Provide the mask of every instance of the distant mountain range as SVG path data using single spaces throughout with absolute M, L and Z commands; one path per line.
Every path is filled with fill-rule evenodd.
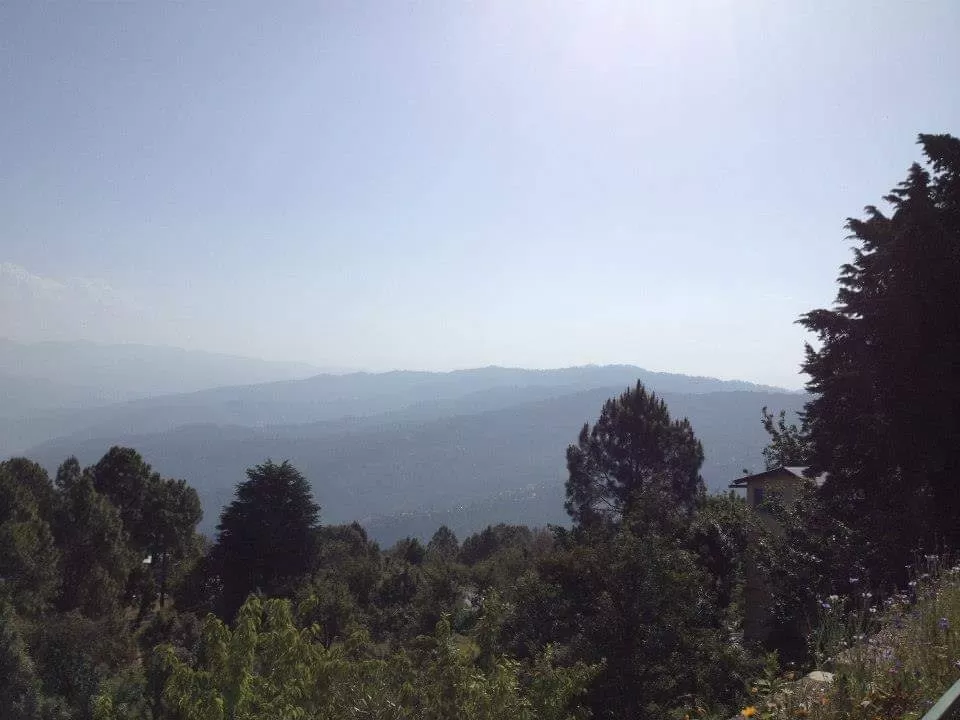
M 363 521 L 376 539 L 386 543 L 410 534 L 426 537 L 444 523 L 462 535 L 494 522 L 563 523 L 564 454 L 584 423 L 596 420 L 604 401 L 640 381 L 663 396 L 675 417 L 688 417 L 705 448 L 704 477 L 711 489 L 722 489 L 746 467 L 757 467 L 766 438 L 760 423 L 760 407 L 797 412 L 807 399 L 801 394 L 747 383 L 648 371 L 634 366 L 592 366 L 551 370 L 527 370 L 493 367 L 444 373 L 414 372 L 320 374 L 290 379 L 309 367 L 159 349 L 123 347 L 113 361 L 121 381 L 111 391 L 108 369 L 96 370 L 98 353 L 111 354 L 104 346 L 87 347 L 74 368 L 65 356 L 63 376 L 42 374 L 60 366 L 51 360 L 26 367 L 22 360 L 30 351 L 0 344 L 0 391 L 17 399 L 0 412 L 0 449 L 3 455 L 27 454 L 52 470 L 69 455 L 77 455 L 84 464 L 95 461 L 114 443 L 136 447 L 163 475 L 186 478 L 200 493 L 206 515 L 202 528 L 211 531 L 247 467 L 269 458 L 291 460 L 311 480 L 326 523 Z M 217 380 L 273 371 L 276 379 L 159 395 L 157 387 Z M 113 403 L 105 402 L 109 391 L 153 396 Z M 136 385 L 138 357 L 145 367 L 143 386 Z M 162 366 L 166 357 L 172 364 L 165 374 L 151 370 Z M 213 372 L 218 361 L 225 365 L 222 376 Z M 89 387 L 100 388 L 92 397 L 84 394 Z M 184 377 L 176 380 L 178 362 Z

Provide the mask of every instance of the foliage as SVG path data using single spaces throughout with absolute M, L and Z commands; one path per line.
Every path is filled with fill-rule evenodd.
M 743 574 L 735 543 L 744 536 L 746 516 L 733 500 L 706 501 L 699 472 L 704 453 L 687 420 L 672 421 L 665 403 L 639 385 L 605 404 L 596 425 L 583 427 L 578 442 L 568 449 L 567 509 L 575 523 L 573 533 L 558 532 L 557 550 L 540 564 L 541 583 L 532 583 L 531 607 L 522 609 L 523 620 L 548 633 L 538 641 L 553 637 L 565 642 L 572 657 L 604 666 L 589 690 L 589 703 L 598 717 L 652 717 L 702 706 L 724 707 L 737 696 L 745 674 L 744 656 L 730 641 L 729 608 Z M 535 615 L 553 617 L 553 624 L 536 623 Z M 537 636 L 526 641 L 536 647 Z
M 349 525 L 337 526 L 322 526 L 317 533 L 317 576 L 326 576 L 334 578 L 338 583 L 344 583 L 359 607 L 367 609 L 371 607 L 376 589 L 382 573 L 382 562 L 381 551 L 377 544 L 369 540 L 365 530 L 357 522 Z
M 86 470 L 85 474 L 91 479 L 94 489 L 108 500 L 118 511 L 122 524 L 131 544 L 141 552 L 146 552 L 149 516 L 145 508 L 152 469 L 133 448 L 114 446 L 94 465 Z
M 346 583 L 330 574 L 317 577 L 298 591 L 297 598 L 306 610 L 302 610 L 301 617 L 306 623 L 318 627 L 317 639 L 329 648 L 335 641 L 348 638 L 356 631 L 365 626 L 365 618 L 357 602 Z
M 458 539 L 451 529 L 443 524 L 433 535 L 427 546 L 427 553 L 430 558 L 435 561 L 445 561 L 447 562 L 455 560 L 460 550 L 460 545 Z
M 160 606 L 164 604 L 167 588 L 172 574 L 178 569 L 177 564 L 191 555 L 195 548 L 194 537 L 195 530 L 203 515 L 197 493 L 182 480 L 164 479 L 154 473 L 148 483 L 144 511 L 144 537 L 146 550 L 151 561 L 150 565 L 158 587 Z
M 571 445 L 567 451 L 568 473 L 566 510 L 577 524 L 605 521 L 618 522 L 631 511 L 638 492 L 652 489 L 665 494 L 678 506 L 691 510 L 705 487 L 699 473 L 703 460 L 703 450 L 687 420 L 673 421 L 663 400 L 649 392 L 638 382 L 636 387 L 605 403 L 598 420 L 592 428 L 587 423 L 583 426 L 576 445 Z
M 32 629 L 29 643 L 42 681 L 44 696 L 61 700 L 71 717 L 90 718 L 91 701 L 102 684 L 136 660 L 136 647 L 121 616 L 115 615 L 94 619 L 75 611 L 53 614 Z
M 0 601 L 0 717 L 11 720 L 33 720 L 40 717 L 41 698 L 40 683 L 19 627 L 19 621 L 10 605 Z
M 120 605 L 128 576 L 140 559 L 127 544 L 119 511 L 108 499 L 96 490 L 89 473 L 80 473 L 66 462 L 57 475 L 63 482 L 58 510 L 54 523 L 54 532 L 62 557 L 62 581 L 58 605 L 62 612 L 78 609 L 88 617 L 97 618 L 115 613 Z
M 532 541 L 533 535 L 531 529 L 525 526 L 499 524 L 495 526 L 489 526 L 480 532 L 467 537 L 464 541 L 460 550 L 459 559 L 464 563 L 472 566 L 490 558 L 503 549 L 514 547 L 528 547 Z
M 14 485 L 26 492 L 37 509 L 38 514 L 42 517 L 49 517 L 53 510 L 55 503 L 55 489 L 45 469 L 37 463 L 22 457 L 16 457 L 0 463 L 0 475 L 6 475 Z
M 864 590 L 852 603 L 839 596 L 822 596 L 819 634 L 824 655 L 829 658 L 834 674 L 833 682 L 825 688 L 813 691 L 779 677 L 770 678 L 763 684 L 755 683 L 760 694 L 750 699 L 754 717 L 765 719 L 806 717 L 812 720 L 869 720 L 892 717 L 917 720 L 960 676 L 960 566 L 951 566 L 933 555 L 921 559 L 911 570 L 911 580 L 906 590 L 881 599 Z
M 0 464 L 0 579 L 0 601 L 4 598 L 13 603 L 18 612 L 31 616 L 41 613 L 58 591 L 60 554 L 54 544 L 53 535 L 47 519 L 53 502 L 53 488 L 44 470 L 23 459 Z M 44 508 L 49 513 L 44 516 Z
M 865 585 L 864 568 L 850 529 L 827 511 L 817 491 L 810 485 L 799 488 L 796 500 L 788 506 L 771 506 L 768 510 L 777 523 L 777 532 L 759 530 L 753 540 L 751 558 L 757 573 L 770 593 L 767 598 L 772 621 L 768 644 L 779 649 L 786 659 L 797 661 L 808 659 L 811 650 L 810 635 L 817 629 L 822 597 L 833 595 L 847 597 L 863 591 Z
M 725 495 L 713 495 L 705 497 L 698 506 L 690 522 L 688 546 L 697 558 L 698 563 L 707 574 L 708 582 L 707 589 L 713 593 L 718 609 L 726 613 L 729 622 L 736 622 L 742 609 L 742 589 L 747 577 L 748 549 L 764 536 L 764 529 L 756 515 L 742 499 L 731 492 Z
M 216 543 L 211 551 L 212 569 L 219 578 L 222 589 L 217 608 L 222 617 L 230 618 L 250 592 L 259 591 L 268 595 L 289 594 L 293 583 L 308 572 L 314 557 L 314 541 L 320 509 L 312 498 L 309 484 L 300 472 L 287 461 L 277 464 L 269 461 L 247 470 L 247 480 L 237 486 L 235 499 L 226 507 L 221 515 Z
M 947 135 L 919 135 L 919 141 L 930 169 L 914 163 L 906 180 L 884 198 L 893 208 L 889 216 L 872 206 L 866 208 L 866 219 L 849 219 L 847 226 L 855 243 L 852 262 L 842 267 L 835 308 L 812 310 L 800 322 L 819 336 L 820 348 L 807 347 L 804 369 L 811 377 L 807 387 L 814 395 L 805 412 L 812 444 L 811 465 L 830 474 L 825 490 L 832 512 L 859 529 L 861 548 L 873 577 L 902 582 L 902 569 L 914 547 L 960 546 L 960 455 L 960 384 L 956 370 L 960 340 L 960 140 Z
M 177 578 L 180 563 L 196 548 L 194 529 L 200 513 L 196 492 L 182 481 L 165 480 L 151 470 L 133 449 L 114 447 L 95 465 L 82 470 L 76 458 L 70 458 L 59 467 L 54 483 L 39 465 L 21 457 L 0 463 L 0 604 L 2 608 L 0 664 L 5 665 L 0 691 L 3 717 L 37 717 L 46 720 L 89 719 L 92 712 L 91 700 L 105 683 L 129 698 L 142 696 L 143 675 L 138 668 L 136 632 L 142 629 L 145 641 L 170 638 L 189 643 L 189 621 L 168 622 L 159 614 L 148 619 L 158 588 L 164 589 L 168 576 Z M 152 554 L 151 563 L 143 563 L 145 553 Z
M 762 425 L 770 437 L 770 442 L 762 451 L 765 469 L 769 470 L 781 467 L 800 466 L 807 466 L 811 455 L 809 432 L 806 421 L 802 421 L 799 426 L 795 423 L 787 424 L 786 411 L 781 410 L 777 417 L 764 406 L 762 410 Z
M 579 717 L 566 709 L 590 677 L 591 669 L 580 665 L 567 669 L 555 668 L 548 653 L 538 658 L 536 680 L 525 687 L 518 663 L 498 658 L 489 670 L 479 669 L 456 641 L 446 620 L 439 621 L 434 635 L 422 637 L 416 650 L 377 657 L 361 633 L 343 644 L 328 646 L 320 640 L 318 625 L 300 623 L 297 618 L 309 613 L 309 602 L 295 609 L 289 601 L 251 598 L 240 608 L 233 630 L 211 615 L 205 623 L 197 659 L 192 662 L 184 661 L 171 646 L 159 646 L 156 651 L 165 679 L 155 720 L 189 720 L 302 718 L 309 720 L 364 718 L 401 718 L 491 720 L 507 717 L 554 720 Z M 117 720 L 123 717 L 116 696 L 105 692 L 96 702 L 98 720 Z
M 498 524 L 466 538 L 463 543 L 460 554 L 460 560 L 466 567 L 471 584 L 481 592 L 489 588 L 495 588 L 511 597 L 513 589 L 523 575 L 534 570 L 538 561 L 545 557 L 553 548 L 553 534 L 546 529 L 532 529 L 525 526 Z
M 559 551 L 543 563 L 542 576 L 551 588 L 525 612 L 560 620 L 560 627 L 550 628 L 569 646 L 574 657 L 593 663 L 603 662 L 603 668 L 590 689 L 589 702 L 597 717 L 653 717 L 701 706 L 722 708 L 738 696 L 745 678 L 744 655 L 730 640 L 731 631 L 710 587 L 713 583 L 682 535 L 662 526 L 655 510 L 646 515 L 630 515 L 617 530 L 576 530 L 562 538 Z
M 399 540 L 389 551 L 389 555 L 398 560 L 416 566 L 421 565 L 426 558 L 427 550 L 417 538 L 409 537 Z

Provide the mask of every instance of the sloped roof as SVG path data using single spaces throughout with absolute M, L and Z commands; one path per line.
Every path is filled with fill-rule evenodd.
M 822 486 L 827 477 L 827 473 L 822 473 L 814 478 L 808 478 L 806 474 L 807 466 L 782 466 L 752 475 L 746 475 L 735 480 L 728 486 L 731 488 L 741 488 L 746 487 L 748 482 L 753 481 L 764 481 L 769 479 L 787 474 L 802 480 L 812 480 L 817 487 Z

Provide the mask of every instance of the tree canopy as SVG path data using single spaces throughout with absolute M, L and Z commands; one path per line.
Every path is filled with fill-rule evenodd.
M 705 488 L 699 472 L 703 462 L 703 450 L 687 420 L 671 420 L 665 401 L 650 393 L 638 381 L 637 386 L 606 402 L 596 423 L 592 426 L 585 424 L 575 445 L 567 449 L 568 472 L 566 509 L 576 523 L 588 523 L 596 520 L 619 521 L 629 512 L 640 494 L 661 493 L 679 507 L 690 511 Z
M 247 470 L 247 480 L 237 486 L 235 499 L 224 509 L 217 527 L 218 535 L 211 553 L 213 565 L 222 585 L 221 612 L 229 618 L 240 606 L 248 594 L 258 590 L 269 595 L 289 593 L 289 583 L 304 575 L 310 569 L 316 532 L 318 528 L 320 508 L 313 500 L 309 482 L 288 460 L 278 464 L 269 460 Z
M 948 135 L 919 135 L 919 141 L 929 167 L 913 164 L 906 179 L 883 199 L 893 208 L 888 215 L 875 206 L 866 207 L 866 218 L 848 220 L 854 260 L 842 267 L 834 308 L 814 310 L 803 316 L 800 323 L 817 334 L 821 347 L 807 347 L 804 369 L 811 377 L 807 387 L 814 395 L 805 410 L 811 441 L 811 465 L 830 474 L 827 489 L 834 510 L 861 529 L 866 551 L 877 558 L 877 563 L 895 565 L 921 544 L 930 549 L 943 542 L 957 547 L 960 540 L 960 384 L 956 361 L 960 355 L 960 140 Z
M 762 453 L 766 470 L 787 466 L 808 466 L 810 455 L 810 448 L 809 431 L 804 421 L 799 424 L 787 422 L 786 411 L 781 410 L 776 417 L 765 405 L 762 409 L 762 425 L 770 437 L 769 444 L 763 449 Z

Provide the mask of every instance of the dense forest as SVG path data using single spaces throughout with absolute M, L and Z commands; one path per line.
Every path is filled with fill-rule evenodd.
M 804 670 L 817 659 L 821 608 L 846 598 L 864 608 L 907 587 L 915 557 L 941 554 L 960 547 L 960 379 L 960 139 L 921 134 L 924 157 L 885 199 L 893 211 L 867 207 L 866 218 L 848 221 L 855 257 L 841 272 L 836 303 L 800 319 L 818 338 L 803 363 L 812 396 L 796 425 L 776 408 L 757 408 L 756 420 L 767 432 L 766 467 L 806 465 L 811 476 L 827 473 L 822 488 L 810 483 L 790 506 L 768 503 L 776 530 L 738 496 L 707 493 L 701 474 L 705 452 L 688 420 L 673 416 L 664 400 L 639 382 L 602 404 L 566 449 L 565 505 L 569 526 L 494 525 L 462 539 L 444 525 L 425 543 L 410 537 L 383 549 L 358 525 L 326 525 L 307 478 L 290 462 L 266 459 L 246 470 L 210 539 L 198 533 L 201 503 L 190 482 L 164 477 L 131 448 L 117 446 L 87 468 L 68 457 L 52 477 L 37 463 L 19 457 L 0 464 L 0 717 L 16 719 L 178 720 L 296 718 L 650 718 L 729 717 L 746 703 L 775 651 L 780 662 Z M 742 634 L 747 576 L 758 578 L 769 592 L 770 632 L 752 641 Z

